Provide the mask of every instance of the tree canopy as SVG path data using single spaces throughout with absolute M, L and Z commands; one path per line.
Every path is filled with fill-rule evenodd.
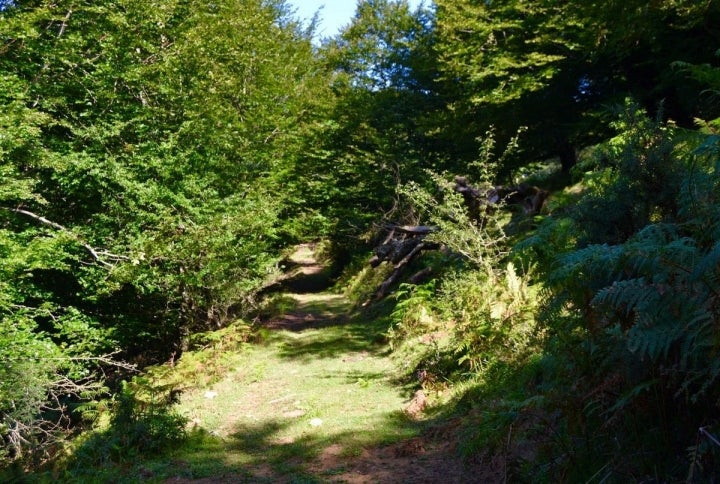
M 2 264 L 3 359 L 20 359 L 25 365 L 9 367 L 3 381 L 10 388 L 35 387 L 38 399 L 66 372 L 98 356 L 113 354 L 120 359 L 163 360 L 184 347 L 191 332 L 223 324 L 247 310 L 253 294 L 271 272 L 284 239 L 297 234 L 278 220 L 293 195 L 279 196 L 277 186 L 301 155 L 303 133 L 313 125 L 324 93 L 329 89 L 326 75 L 315 61 L 310 33 L 294 20 L 284 2 L 232 1 L 214 3 L 130 1 L 108 3 L 68 2 L 15 2 L 0 13 L 1 151 L 3 176 L 0 213 Z M 36 400 L 20 403 L 4 392 L 0 402 L 6 427 L 20 434 L 38 407 Z M 26 436 L 11 438 L 10 454 L 20 455 Z M 37 359 L 38 376 L 25 372 L 28 353 Z

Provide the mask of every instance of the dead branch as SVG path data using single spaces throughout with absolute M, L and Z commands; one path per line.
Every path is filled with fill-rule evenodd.
M 69 10 L 63 20 L 58 34 L 58 38 L 62 36 L 66 28 L 72 14 L 72 10 Z
M 427 235 L 440 229 L 436 226 L 423 226 L 425 225 L 413 226 L 405 225 L 401 226 L 386 224 L 383 226 L 390 231 L 388 238 L 389 239 L 393 237 L 395 231 L 411 235 Z M 387 238 L 386 241 L 387 244 Z
M 540 212 L 549 193 L 537 187 L 522 183 L 510 186 L 495 186 L 484 192 L 477 188 L 470 185 L 465 177 L 456 176 L 454 190 L 462 195 L 470 216 L 474 220 L 480 220 L 481 209 L 483 206 L 507 204 L 520 206 L 526 215 L 536 215 Z
M 375 299 L 381 299 L 389 293 L 391 287 L 398 279 L 404 270 L 421 251 L 429 249 L 438 249 L 440 244 L 425 241 L 426 236 L 440 229 L 436 226 L 383 224 L 382 227 L 389 232 L 383 242 L 374 248 L 375 255 L 368 261 L 372 267 L 376 267 L 385 261 L 394 264 L 393 272 L 384 280 L 375 293 Z
M 381 299 L 386 296 L 389 291 L 389 289 L 398 278 L 404 269 L 413 259 L 417 255 L 424 249 L 428 247 L 425 242 L 420 242 L 401 260 L 396 264 L 393 271 L 389 277 L 385 279 L 385 280 L 378 289 L 375 296 L 377 300 Z
M 10 458 L 15 461 L 30 453 L 37 454 L 40 460 L 44 460 L 50 456 L 50 451 L 56 443 L 60 442 L 72 427 L 72 421 L 66 402 L 67 396 L 72 396 L 82 400 L 87 399 L 88 395 L 98 395 L 106 390 L 102 380 L 91 377 L 75 380 L 58 373 L 53 380 L 46 382 L 46 390 L 45 401 L 39 405 L 37 416 L 30 421 L 19 418 L 11 414 L 5 414 L 2 423 L 5 427 L 4 433 L 0 435 L 0 444 L 4 445 L 10 452 Z M 122 369 L 136 371 L 136 366 L 131 364 L 113 359 L 114 353 L 96 356 L 54 358 L 50 359 L 77 361 L 91 361 L 108 366 L 114 366 Z
M 409 283 L 417 285 L 427 281 L 429 277 L 433 274 L 433 267 L 427 267 L 412 275 L 408 280 Z
M 108 268 L 114 267 L 114 265 L 106 261 L 107 258 L 116 262 L 130 260 L 130 258 L 126 256 L 111 253 L 107 251 L 98 251 L 90 245 L 82 240 L 70 230 L 64 226 L 35 213 L 21 208 L 11 208 L 1 207 L 8 211 L 23 215 L 35 220 L 43 224 L 63 232 L 71 233 L 79 244 L 87 250 L 96 262 Z

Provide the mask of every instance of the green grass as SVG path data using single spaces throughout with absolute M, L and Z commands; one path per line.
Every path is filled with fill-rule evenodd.
M 302 472 L 306 464 L 328 447 L 340 445 L 348 456 L 359 453 L 363 447 L 393 442 L 416 435 L 417 425 L 407 420 L 401 411 L 408 396 L 393 383 L 394 368 L 384 348 L 377 344 L 371 328 L 359 322 L 295 332 L 281 331 L 272 333 L 264 345 L 250 348 L 236 356 L 226 377 L 208 389 L 202 388 L 186 393 L 178 409 L 200 428 L 223 443 L 223 458 L 216 463 L 223 468 L 236 464 L 244 469 L 255 468 L 281 474 Z M 180 451 L 175 456 L 194 466 L 193 452 Z M 209 389 L 218 395 L 211 399 L 205 397 Z
M 67 482 L 160 482 L 169 478 L 207 478 L 257 482 L 325 482 L 344 470 L 342 460 L 360 456 L 367 449 L 408 439 L 419 434 L 420 424 L 409 419 L 403 411 L 412 391 L 398 384 L 394 365 L 385 342 L 386 321 L 380 318 L 348 313 L 351 308 L 345 297 L 327 294 L 293 295 L 296 307 L 288 309 L 295 314 L 312 316 L 306 319 L 312 327 L 300 330 L 263 331 L 258 343 L 236 345 L 213 352 L 212 348 L 184 355 L 173 370 L 156 371 L 159 386 L 171 380 L 185 389 L 175 409 L 189 420 L 189 438 L 182 446 L 158 456 L 139 456 L 132 462 L 108 465 L 81 476 L 77 471 L 63 478 Z M 323 465 L 318 458 L 330 450 L 337 458 L 331 466 Z

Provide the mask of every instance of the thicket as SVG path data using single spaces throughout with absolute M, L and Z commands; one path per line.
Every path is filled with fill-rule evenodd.
M 653 475 L 715 479 L 718 448 L 708 434 L 717 431 L 718 371 L 714 356 L 717 350 L 718 280 L 718 138 L 714 135 L 695 136 L 647 116 L 631 104 L 618 126 L 619 134 L 596 150 L 593 169 L 584 176 L 582 197 L 544 222 L 534 236 L 517 246 L 517 250 L 537 261 L 546 301 L 539 320 L 547 332 L 545 358 L 553 367 L 544 375 L 554 388 L 543 394 L 550 409 L 563 409 L 562 425 L 565 442 L 553 442 L 553 450 L 563 457 L 545 469 L 552 478 L 560 468 L 570 478 L 640 478 Z M 560 388 L 565 388 L 576 397 L 571 401 Z
M 462 448 L 471 457 L 504 462 L 504 477 L 546 481 L 710 480 L 717 478 L 717 332 L 718 250 L 716 205 L 718 176 L 717 120 L 717 114 L 717 5 L 682 2 L 626 2 L 599 7 L 553 2 L 477 2 L 436 1 L 429 43 L 433 68 L 420 71 L 417 81 L 430 80 L 424 122 L 418 130 L 436 173 L 449 169 L 449 176 L 414 174 L 396 185 L 405 186 L 387 218 L 442 227 L 434 237 L 450 250 L 427 257 L 424 263 L 434 268 L 434 281 L 399 287 L 390 336 L 409 377 L 430 390 L 453 386 L 458 394 L 454 406 L 467 422 Z M 554 155 L 565 175 L 533 183 L 571 184 L 552 195 L 541 218 L 532 220 L 496 211 L 479 224 L 467 219 L 462 200 L 451 192 L 451 175 L 467 175 L 482 188 L 484 172 L 493 184 L 517 175 L 516 167 Z M 502 160 L 502 147 L 525 125 L 519 150 Z M 494 125 L 493 157 L 474 163 L 488 141 L 484 134 Z M 489 159 L 501 159 L 498 170 L 489 169 Z M 698 36 L 708 40 L 707 50 L 696 42 Z M 407 64 L 409 75 L 421 65 Z
M 618 135 L 586 151 L 575 171 L 579 181 L 549 202 L 553 212 L 544 216 L 535 229 L 508 237 L 503 229 L 512 226 L 510 214 L 488 210 L 481 224 L 469 219 L 466 204 L 442 176 L 432 175 L 440 190 L 413 185 L 403 190 L 421 222 L 442 227 L 430 237 L 448 249 L 425 260 L 434 269 L 435 279 L 420 285 L 403 284 L 399 287 L 389 337 L 409 378 L 430 392 L 453 390 L 452 406 L 465 420 L 463 451 L 470 457 L 504 462 L 505 476 L 536 481 L 621 481 L 650 479 L 656 476 L 700 482 L 717 478 L 719 377 L 717 325 L 720 293 L 718 212 L 720 139 L 714 132 L 690 132 L 650 116 L 631 101 L 615 126 Z

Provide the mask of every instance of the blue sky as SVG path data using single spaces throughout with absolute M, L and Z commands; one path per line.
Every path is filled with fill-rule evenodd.
M 349 22 L 353 15 L 357 4 L 357 0 L 288 0 L 290 4 L 297 8 L 297 16 L 308 21 L 317 10 L 324 6 L 320 13 L 320 24 L 318 30 L 318 37 L 328 37 L 336 34 L 341 27 Z M 420 4 L 420 0 L 410 0 L 410 3 L 413 8 Z

